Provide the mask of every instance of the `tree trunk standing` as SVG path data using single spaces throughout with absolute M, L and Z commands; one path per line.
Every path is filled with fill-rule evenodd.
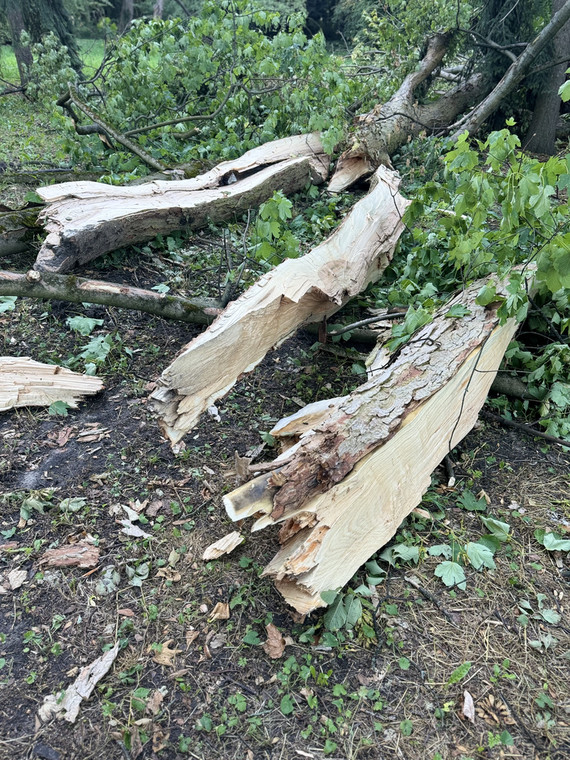
M 28 74 L 32 61 L 32 55 L 29 47 L 21 44 L 21 34 L 25 29 L 20 0 L 5 0 L 4 5 L 5 12 L 9 27 L 12 40 L 12 47 L 17 63 L 20 79 L 22 85 L 26 83 L 28 79 Z
M 570 20 L 559 31 L 553 41 L 553 61 L 563 61 L 550 69 L 535 102 L 533 114 L 524 145 L 526 149 L 533 152 L 551 155 L 555 154 L 555 142 L 557 122 L 560 110 L 561 99 L 558 93 L 560 86 L 565 82 L 565 74 L 569 64 L 568 60 L 563 60 L 570 58 Z M 556 14 L 564 5 L 564 0 L 553 0 L 552 7 L 552 15 Z
M 134 15 L 134 0 L 123 0 L 119 20 L 119 31 L 122 32 L 129 26 L 133 19 Z
M 156 0 L 153 10 L 153 18 L 158 19 L 162 19 L 163 15 L 164 7 L 164 0 Z
M 70 17 L 65 8 L 62 0 L 7 0 L 9 8 L 12 4 L 20 10 L 24 28 L 31 38 L 32 42 L 36 43 L 40 42 L 44 36 L 52 32 L 58 37 L 62 44 L 67 47 L 71 64 L 76 71 L 80 72 L 82 67 L 76 43 L 72 33 L 72 26 Z

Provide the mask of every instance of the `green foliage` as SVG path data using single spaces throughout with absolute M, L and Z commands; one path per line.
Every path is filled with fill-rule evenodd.
M 236 157 L 250 148 L 281 136 L 319 129 L 330 151 L 342 137 L 345 109 L 362 91 L 362 83 L 346 77 L 341 59 L 330 55 L 320 34 L 309 40 L 303 31 L 303 16 L 294 14 L 283 19 L 244 0 L 205 3 L 200 16 L 182 20 L 136 20 L 127 33 L 118 39 L 103 67 L 95 93 L 84 85 L 82 95 L 103 118 L 155 157 L 170 165 L 197 159 L 217 160 Z M 109 171 L 127 171 L 140 165 L 139 159 L 119 151 L 105 156 L 105 148 L 97 136 L 79 139 L 74 135 L 70 147 L 80 159 L 99 163 L 104 156 Z M 153 129 L 148 127 L 161 122 L 170 123 Z
M 69 82 L 76 82 L 77 74 L 71 65 L 68 50 L 54 33 L 50 32 L 38 43 L 32 44 L 30 39 L 26 33 L 22 33 L 22 44 L 30 46 L 33 62 L 29 73 L 29 82 L 25 94 L 34 100 L 45 105 L 54 101 L 66 90 Z
M 296 258 L 299 254 L 299 241 L 289 228 L 288 222 L 292 216 L 292 202 L 280 191 L 276 191 L 271 198 L 260 206 L 258 215 L 253 230 L 251 252 L 255 259 L 265 266 L 271 266 L 277 264 L 285 258 Z

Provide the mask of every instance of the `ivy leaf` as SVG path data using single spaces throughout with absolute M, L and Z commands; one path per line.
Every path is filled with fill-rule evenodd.
M 570 539 L 562 539 L 552 532 L 544 533 L 541 541 L 537 536 L 538 531 L 536 531 L 535 536 L 547 551 L 563 551 L 567 552 L 570 551 Z
M 487 507 L 487 504 L 484 498 L 478 499 L 475 497 L 471 491 L 464 491 L 456 502 L 468 511 L 486 511 Z
M 70 406 L 67 402 L 61 401 L 56 401 L 51 404 L 48 408 L 48 414 L 52 416 L 60 416 L 64 417 L 68 416 L 68 410 Z
M 289 715 L 293 712 L 295 708 L 295 704 L 291 695 L 286 693 L 282 698 L 280 704 L 280 709 L 283 715 Z
M 435 568 L 435 575 L 441 578 L 445 585 L 449 587 L 454 587 L 456 586 L 462 590 L 466 590 L 466 577 L 463 568 L 458 563 L 450 561 L 444 561 Z
M 397 544 L 393 550 L 393 555 L 400 558 L 406 562 L 413 561 L 416 565 L 419 560 L 419 547 L 415 546 L 409 546 L 402 544 Z
M 470 563 L 476 570 L 480 570 L 482 567 L 486 567 L 490 569 L 495 569 L 496 565 L 493 559 L 493 552 L 486 546 L 477 542 L 470 542 L 465 546 L 466 553 Z
M 449 559 L 452 557 L 452 551 L 451 547 L 447 544 L 440 544 L 432 546 L 428 550 L 428 554 L 431 556 L 443 556 Z
M 245 634 L 242 640 L 242 642 L 251 646 L 256 646 L 262 643 L 256 631 L 252 629 Z

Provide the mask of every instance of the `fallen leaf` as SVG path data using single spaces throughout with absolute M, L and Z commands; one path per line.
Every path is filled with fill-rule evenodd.
M 138 728 L 134 726 L 130 728 L 130 756 L 134 760 L 141 755 L 143 751 L 143 747 Z
M 73 427 L 69 426 L 61 428 L 60 430 L 55 430 L 51 432 L 47 435 L 48 440 L 53 441 L 52 447 L 55 443 L 58 447 L 62 447 L 66 445 L 73 432 Z
M 226 643 L 227 639 L 227 634 L 221 632 L 214 635 L 208 643 L 211 650 L 215 650 L 222 647 Z
M 209 560 L 216 559 L 225 554 L 229 554 L 246 539 L 237 531 L 234 531 L 207 547 L 203 554 L 203 560 Z
M 187 648 L 188 649 L 194 641 L 199 635 L 199 632 L 194 630 L 188 630 L 185 635 L 186 642 Z
M 146 711 L 153 715 L 157 715 L 160 711 L 162 702 L 163 702 L 165 694 L 159 689 L 153 691 L 146 703 Z
M 168 581 L 173 582 L 179 582 L 181 579 L 181 573 L 177 571 L 170 567 L 161 567 L 158 571 L 156 577 L 160 578 L 161 577 Z
M 234 461 L 235 471 L 237 478 L 239 484 L 243 484 L 250 479 L 249 465 L 253 462 L 251 457 L 241 457 L 236 450 L 234 456 Z
M 11 590 L 15 590 L 20 587 L 24 583 L 27 578 L 28 573 L 24 570 L 13 570 L 8 573 L 7 578 L 10 585 Z
M 157 663 L 169 667 L 174 667 L 174 659 L 182 650 L 175 648 L 171 650 L 170 645 L 173 642 L 173 638 L 161 645 L 160 651 L 156 650 L 152 659 Z
M 146 514 L 151 517 L 155 517 L 160 509 L 163 507 L 164 503 L 161 499 L 155 500 L 151 502 L 148 506 L 146 510 Z
M 263 649 L 270 658 L 274 659 L 278 659 L 282 657 L 285 647 L 286 642 L 278 628 L 273 623 L 269 623 L 266 627 L 267 635 L 268 636 L 267 640 L 263 645 Z
M 79 543 L 47 550 L 42 556 L 40 560 L 40 564 L 45 564 L 49 567 L 68 567 L 91 568 L 96 567 L 99 561 L 100 552 L 99 548 L 84 542 Z
M 230 616 L 229 603 L 218 602 L 213 609 L 210 618 L 209 617 L 210 622 L 216 620 L 228 620 Z
M 122 608 L 117 610 L 117 614 L 127 617 L 135 617 L 135 614 L 133 610 L 129 608 Z
M 144 510 L 148 503 L 148 499 L 145 499 L 142 503 L 138 498 L 134 501 L 130 500 L 128 504 L 130 508 L 134 510 L 137 514 Z
M 155 725 L 153 729 L 152 744 L 153 752 L 157 754 L 163 750 L 167 745 L 169 741 L 170 735 L 170 731 L 166 731 L 162 730 L 159 726 Z
M 152 538 L 152 536 L 144 531 L 140 527 L 133 525 L 129 520 L 126 519 L 117 521 L 124 526 L 121 531 L 123 533 L 128 536 L 138 538 Z
M 19 543 L 15 541 L 11 541 L 13 542 L 8 542 L 0 545 L 0 551 L 10 551 L 19 547 Z
M 462 710 L 462 714 L 472 723 L 475 724 L 475 711 L 474 702 L 472 697 L 470 693 L 466 690 L 464 690 L 464 701 Z

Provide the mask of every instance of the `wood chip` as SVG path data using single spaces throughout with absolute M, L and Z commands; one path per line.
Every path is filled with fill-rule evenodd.
M 44 564 L 50 567 L 68 567 L 91 568 L 96 567 L 99 561 L 100 553 L 99 548 L 84 542 L 79 543 L 47 550 L 42 556 L 40 560 L 40 564 Z
M 282 657 L 285 648 L 286 642 L 278 628 L 272 623 L 266 625 L 267 636 L 269 637 L 263 645 L 263 648 L 270 658 L 274 659 L 278 659 Z
M 230 553 L 244 541 L 244 537 L 237 531 L 234 531 L 207 547 L 203 554 L 203 560 L 211 560 Z

